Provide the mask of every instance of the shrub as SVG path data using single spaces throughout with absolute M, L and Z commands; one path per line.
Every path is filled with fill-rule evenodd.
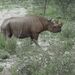
M 0 49 L 7 51 L 11 54 L 14 54 L 15 53 L 16 45 L 16 39 L 14 37 L 10 38 L 6 38 L 6 40 L 2 34 L 0 34 Z
M 10 57 L 9 53 L 5 51 L 1 50 L 0 51 L 0 59 L 6 59 Z
M 4 67 L 0 66 L 0 71 L 1 73 Z
M 5 43 L 5 49 L 3 49 L 7 51 L 11 54 L 15 54 L 17 52 L 15 50 L 17 45 L 16 44 L 17 41 L 16 40 L 13 36 L 11 39 L 9 38 L 8 37 Z
M 5 47 L 5 42 L 4 38 L 2 34 L 0 34 L 0 49 L 4 49 Z

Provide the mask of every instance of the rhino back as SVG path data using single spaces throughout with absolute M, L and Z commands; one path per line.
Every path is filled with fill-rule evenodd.
M 35 33 L 35 34 L 38 33 L 42 32 L 43 30 L 43 26 L 47 24 L 47 19 L 41 16 L 33 15 L 29 16 L 21 17 L 14 17 L 7 19 L 5 19 L 2 25 L 2 28 L 6 28 L 8 24 L 10 25 L 10 29 L 12 34 L 17 37 L 20 35 L 22 36 L 20 37 L 24 37 L 29 36 Z
M 42 24 L 38 18 L 33 16 L 34 17 L 28 17 L 30 16 L 26 17 L 20 17 L 12 18 L 10 21 L 10 26 L 12 33 L 16 36 L 21 35 L 21 37 L 24 37 L 29 36 L 34 33 L 37 34 L 35 33 L 40 33 L 43 29 L 43 25 Z

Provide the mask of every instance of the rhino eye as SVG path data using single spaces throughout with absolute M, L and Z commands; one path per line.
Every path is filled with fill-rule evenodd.
M 56 26 L 52 27 L 55 28 L 56 28 Z

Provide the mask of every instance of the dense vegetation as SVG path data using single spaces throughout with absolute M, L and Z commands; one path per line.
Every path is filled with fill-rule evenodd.
M 4 37 L 1 33 L 0 36 L 0 60 L 1 62 L 6 59 L 11 57 L 11 55 L 16 55 L 16 58 L 14 59 L 15 63 L 11 69 L 10 70 L 12 73 L 12 75 L 44 75 L 75 75 L 75 20 L 75 7 L 74 0 L 0 0 L 0 6 L 1 4 L 0 10 L 7 9 L 18 8 L 23 7 L 28 10 L 28 14 L 39 14 L 44 16 L 50 19 L 51 18 L 53 18 L 55 20 L 59 19 L 59 21 L 64 23 L 61 33 L 53 34 L 55 33 L 48 32 L 46 31 L 40 34 L 39 38 L 41 41 L 43 45 L 45 43 L 49 45 L 46 48 L 45 46 L 40 48 L 36 47 L 38 46 L 30 45 L 30 42 L 29 38 L 28 38 L 21 40 L 17 39 L 13 37 L 10 39 L 8 38 L 5 42 Z M 23 42 L 19 45 L 16 45 L 17 41 Z M 0 71 L 2 71 L 2 67 L 0 67 Z M 19 71 L 16 70 L 18 69 Z M 41 46 L 43 46 L 42 44 Z

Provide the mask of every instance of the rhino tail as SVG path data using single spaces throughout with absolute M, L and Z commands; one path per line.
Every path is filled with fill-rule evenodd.
M 12 36 L 11 27 L 10 28 L 10 23 L 8 23 L 7 26 L 7 33 L 6 33 L 9 38 Z

